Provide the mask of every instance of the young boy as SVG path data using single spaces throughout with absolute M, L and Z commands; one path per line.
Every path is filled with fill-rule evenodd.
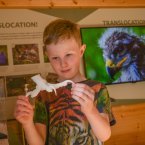
M 109 122 L 112 118 L 111 114 L 110 101 L 108 93 L 106 88 L 103 84 L 90 80 L 86 79 L 80 72 L 80 62 L 83 56 L 86 46 L 81 44 L 81 40 L 80 31 L 78 26 L 72 22 L 67 20 L 58 19 L 50 23 L 45 29 L 43 37 L 46 52 L 49 58 L 51 64 L 54 70 L 58 76 L 57 82 L 62 82 L 65 80 L 70 80 L 74 82 L 71 87 L 70 84 L 57 90 L 57 96 L 53 92 L 49 93 L 45 91 L 40 92 L 36 99 L 35 110 L 33 112 L 33 106 L 29 102 L 28 98 L 24 96 L 19 96 L 16 106 L 15 115 L 16 119 L 21 123 L 24 129 L 27 141 L 29 145 L 83 145 L 98 145 L 99 141 L 103 142 L 107 140 L 111 135 L 111 131 Z

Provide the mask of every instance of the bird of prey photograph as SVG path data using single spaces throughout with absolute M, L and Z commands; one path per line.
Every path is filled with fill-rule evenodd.
M 86 76 L 91 79 L 93 79 L 101 82 L 107 84 L 121 83 L 132 82 L 136 82 L 145 80 L 145 27 L 141 26 L 120 26 L 118 27 L 89 27 L 81 28 L 82 43 L 86 44 L 86 50 L 84 56 L 84 63 Z

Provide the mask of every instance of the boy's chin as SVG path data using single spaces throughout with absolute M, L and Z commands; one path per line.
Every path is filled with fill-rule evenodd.
M 60 77 L 58 80 L 62 82 L 63 81 L 68 80 L 72 80 L 72 77 L 68 76 L 63 76 L 64 77 Z

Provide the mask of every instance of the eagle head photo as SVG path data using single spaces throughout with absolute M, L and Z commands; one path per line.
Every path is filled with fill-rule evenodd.
M 145 35 L 143 36 L 139 36 L 131 30 L 123 28 L 109 28 L 103 33 L 98 42 L 100 47 L 101 48 L 103 52 L 103 56 L 106 66 L 106 70 L 109 76 L 113 79 L 115 83 L 124 82 L 132 82 L 141 80 L 145 79 Z M 115 77 L 117 75 L 118 73 L 118 76 L 116 80 Z

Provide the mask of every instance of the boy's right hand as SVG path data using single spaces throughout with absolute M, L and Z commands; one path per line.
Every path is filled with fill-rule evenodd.
M 24 96 L 18 96 L 18 98 L 16 102 L 16 105 L 14 113 L 15 118 L 24 126 L 28 126 L 33 123 L 34 110 L 32 109 L 34 109 L 32 105 L 30 104 L 29 99 L 28 97 Z

